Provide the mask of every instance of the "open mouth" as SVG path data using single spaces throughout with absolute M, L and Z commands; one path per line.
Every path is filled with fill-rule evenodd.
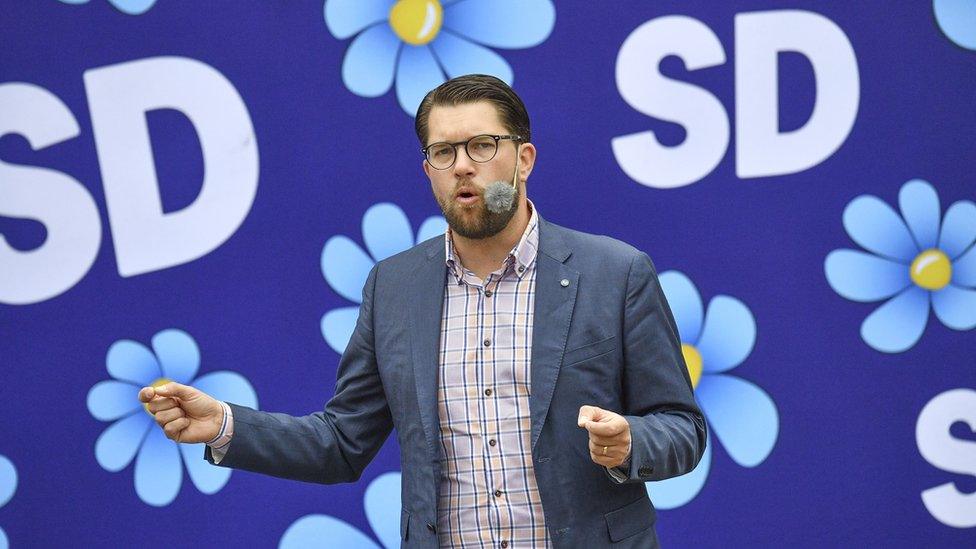
M 478 193 L 466 189 L 462 189 L 455 194 L 455 199 L 459 202 L 463 204 L 471 204 L 477 201 L 479 197 Z

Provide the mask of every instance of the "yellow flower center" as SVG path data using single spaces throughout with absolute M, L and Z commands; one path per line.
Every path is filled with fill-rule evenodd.
M 149 386 L 156 388 L 166 384 L 172 382 L 172 380 L 168 378 L 163 377 L 156 380 Z M 148 403 L 144 403 L 143 406 L 148 414 L 152 415 L 148 407 Z
M 431 42 L 437 35 L 441 27 L 443 19 L 443 10 L 439 0 L 399 0 L 391 9 L 389 15 L 389 24 L 400 39 L 409 44 L 416 45 L 422 45 Z
M 917 285 L 928 290 L 939 290 L 945 287 L 950 282 L 952 274 L 951 262 L 946 254 L 937 248 L 932 248 L 922 252 L 915 258 L 910 267 L 911 280 Z
M 693 388 L 696 388 L 702 375 L 702 371 L 703 363 L 701 355 L 697 349 L 692 345 L 686 343 L 682 343 L 682 354 L 689 372 Z

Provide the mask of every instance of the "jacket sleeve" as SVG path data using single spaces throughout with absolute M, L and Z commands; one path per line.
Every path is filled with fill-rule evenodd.
M 646 254 L 640 253 L 632 261 L 628 277 L 623 320 L 624 362 L 623 390 L 625 417 L 630 425 L 632 441 L 629 472 L 625 482 L 642 482 L 665 479 L 688 473 L 694 469 L 703 455 L 706 442 L 706 426 L 704 418 L 695 400 L 689 375 L 683 357 L 676 327 L 651 260 Z
M 335 394 L 322 411 L 302 417 L 257 411 L 232 404 L 234 423 L 233 439 L 219 465 L 285 478 L 325 484 L 356 481 L 392 431 L 392 419 L 376 363 L 373 329 L 373 300 L 377 271 L 375 265 L 366 282 L 356 327 L 339 363 Z M 215 463 L 209 446 L 205 451 L 205 458 L 211 463 Z

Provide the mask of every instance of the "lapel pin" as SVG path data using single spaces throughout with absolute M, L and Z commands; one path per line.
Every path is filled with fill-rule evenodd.
M 568 279 L 563 279 L 560 281 L 560 285 L 565 288 L 569 286 L 570 282 Z

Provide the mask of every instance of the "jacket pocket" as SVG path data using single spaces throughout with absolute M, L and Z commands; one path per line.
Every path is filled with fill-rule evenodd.
M 567 366 L 581 362 L 612 351 L 616 349 L 616 340 L 615 336 L 611 336 L 604 339 L 594 342 L 566 351 L 563 360 L 563 365 Z
M 648 497 L 646 495 L 637 500 L 605 515 L 609 536 L 612 542 L 617 542 L 643 531 L 653 526 L 656 521 L 656 513 Z
M 409 525 L 410 513 L 406 509 L 402 508 L 401 511 L 400 532 L 401 538 L 404 542 L 408 540 L 409 530 Z

